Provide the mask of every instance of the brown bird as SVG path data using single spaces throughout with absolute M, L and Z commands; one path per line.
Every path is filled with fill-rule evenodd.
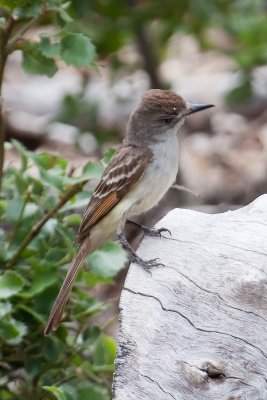
M 157 259 L 145 261 L 136 255 L 127 240 L 124 233 L 124 226 L 129 218 L 144 213 L 156 205 L 174 182 L 178 171 L 179 150 L 177 133 L 185 120 L 185 116 L 214 106 L 210 104 L 194 104 L 187 102 L 172 91 L 153 89 L 144 93 L 143 97 L 130 117 L 127 128 L 127 136 L 112 158 L 93 194 L 84 212 L 77 239 L 79 247 L 66 276 L 51 311 L 44 333 L 48 335 L 51 330 L 56 330 L 60 322 L 64 308 L 78 272 L 84 261 L 86 256 L 94 251 L 103 243 L 116 234 L 118 238 L 131 253 L 134 261 L 147 268 L 158 264 Z M 156 230 L 145 228 L 146 234 L 159 235 L 164 229 Z

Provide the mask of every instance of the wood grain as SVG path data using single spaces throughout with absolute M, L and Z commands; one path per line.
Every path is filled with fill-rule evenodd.
M 165 266 L 151 269 L 151 275 L 135 264 L 131 265 L 125 284 L 120 303 L 120 323 L 119 344 L 113 386 L 113 400 L 267 400 L 267 194 L 260 197 L 248 206 L 235 211 L 212 215 L 187 210 L 175 209 L 158 223 L 156 227 L 165 227 L 171 230 L 172 238 L 144 238 L 137 254 L 145 259 L 160 257 Z

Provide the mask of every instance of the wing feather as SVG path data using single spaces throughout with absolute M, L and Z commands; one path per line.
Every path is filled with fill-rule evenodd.
M 109 210 L 113 208 L 113 207 L 117 202 L 117 197 L 116 192 L 109 192 L 111 193 L 101 200 L 94 211 L 91 215 L 90 218 L 86 219 L 85 223 L 83 227 L 84 230 L 90 229 L 90 227 L 94 225 L 97 221 L 98 222 L 101 217 L 101 216 L 106 215 L 106 214 Z
M 77 242 L 81 244 L 85 238 L 89 236 L 92 227 L 100 221 L 125 195 L 129 191 L 133 184 L 137 182 L 144 172 L 153 153 L 147 148 L 141 148 L 131 145 L 127 145 L 119 148 L 112 158 L 93 194 L 84 212 L 83 218 L 80 226 L 77 238 Z

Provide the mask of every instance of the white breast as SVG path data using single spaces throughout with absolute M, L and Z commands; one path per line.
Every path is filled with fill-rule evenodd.
M 154 144 L 152 148 L 154 156 L 153 160 L 147 169 L 140 183 L 136 187 L 132 194 L 135 198 L 135 205 L 130 213 L 133 215 L 137 215 L 150 209 L 156 205 L 174 182 L 178 171 L 179 154 L 177 134 L 166 135 L 166 140 L 158 144 Z

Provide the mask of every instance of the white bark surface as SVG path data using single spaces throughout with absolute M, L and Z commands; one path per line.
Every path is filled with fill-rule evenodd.
M 210 215 L 188 210 L 175 209 L 158 223 L 157 227 L 165 227 L 171 230 L 172 238 L 157 238 L 145 237 L 137 253 L 145 259 L 159 257 L 165 266 L 152 268 L 151 275 L 138 265 L 132 264 L 127 277 L 121 299 L 119 346 L 113 385 L 115 400 L 267 400 L 267 195 L 263 195 L 248 206 L 238 210 L 221 214 Z

